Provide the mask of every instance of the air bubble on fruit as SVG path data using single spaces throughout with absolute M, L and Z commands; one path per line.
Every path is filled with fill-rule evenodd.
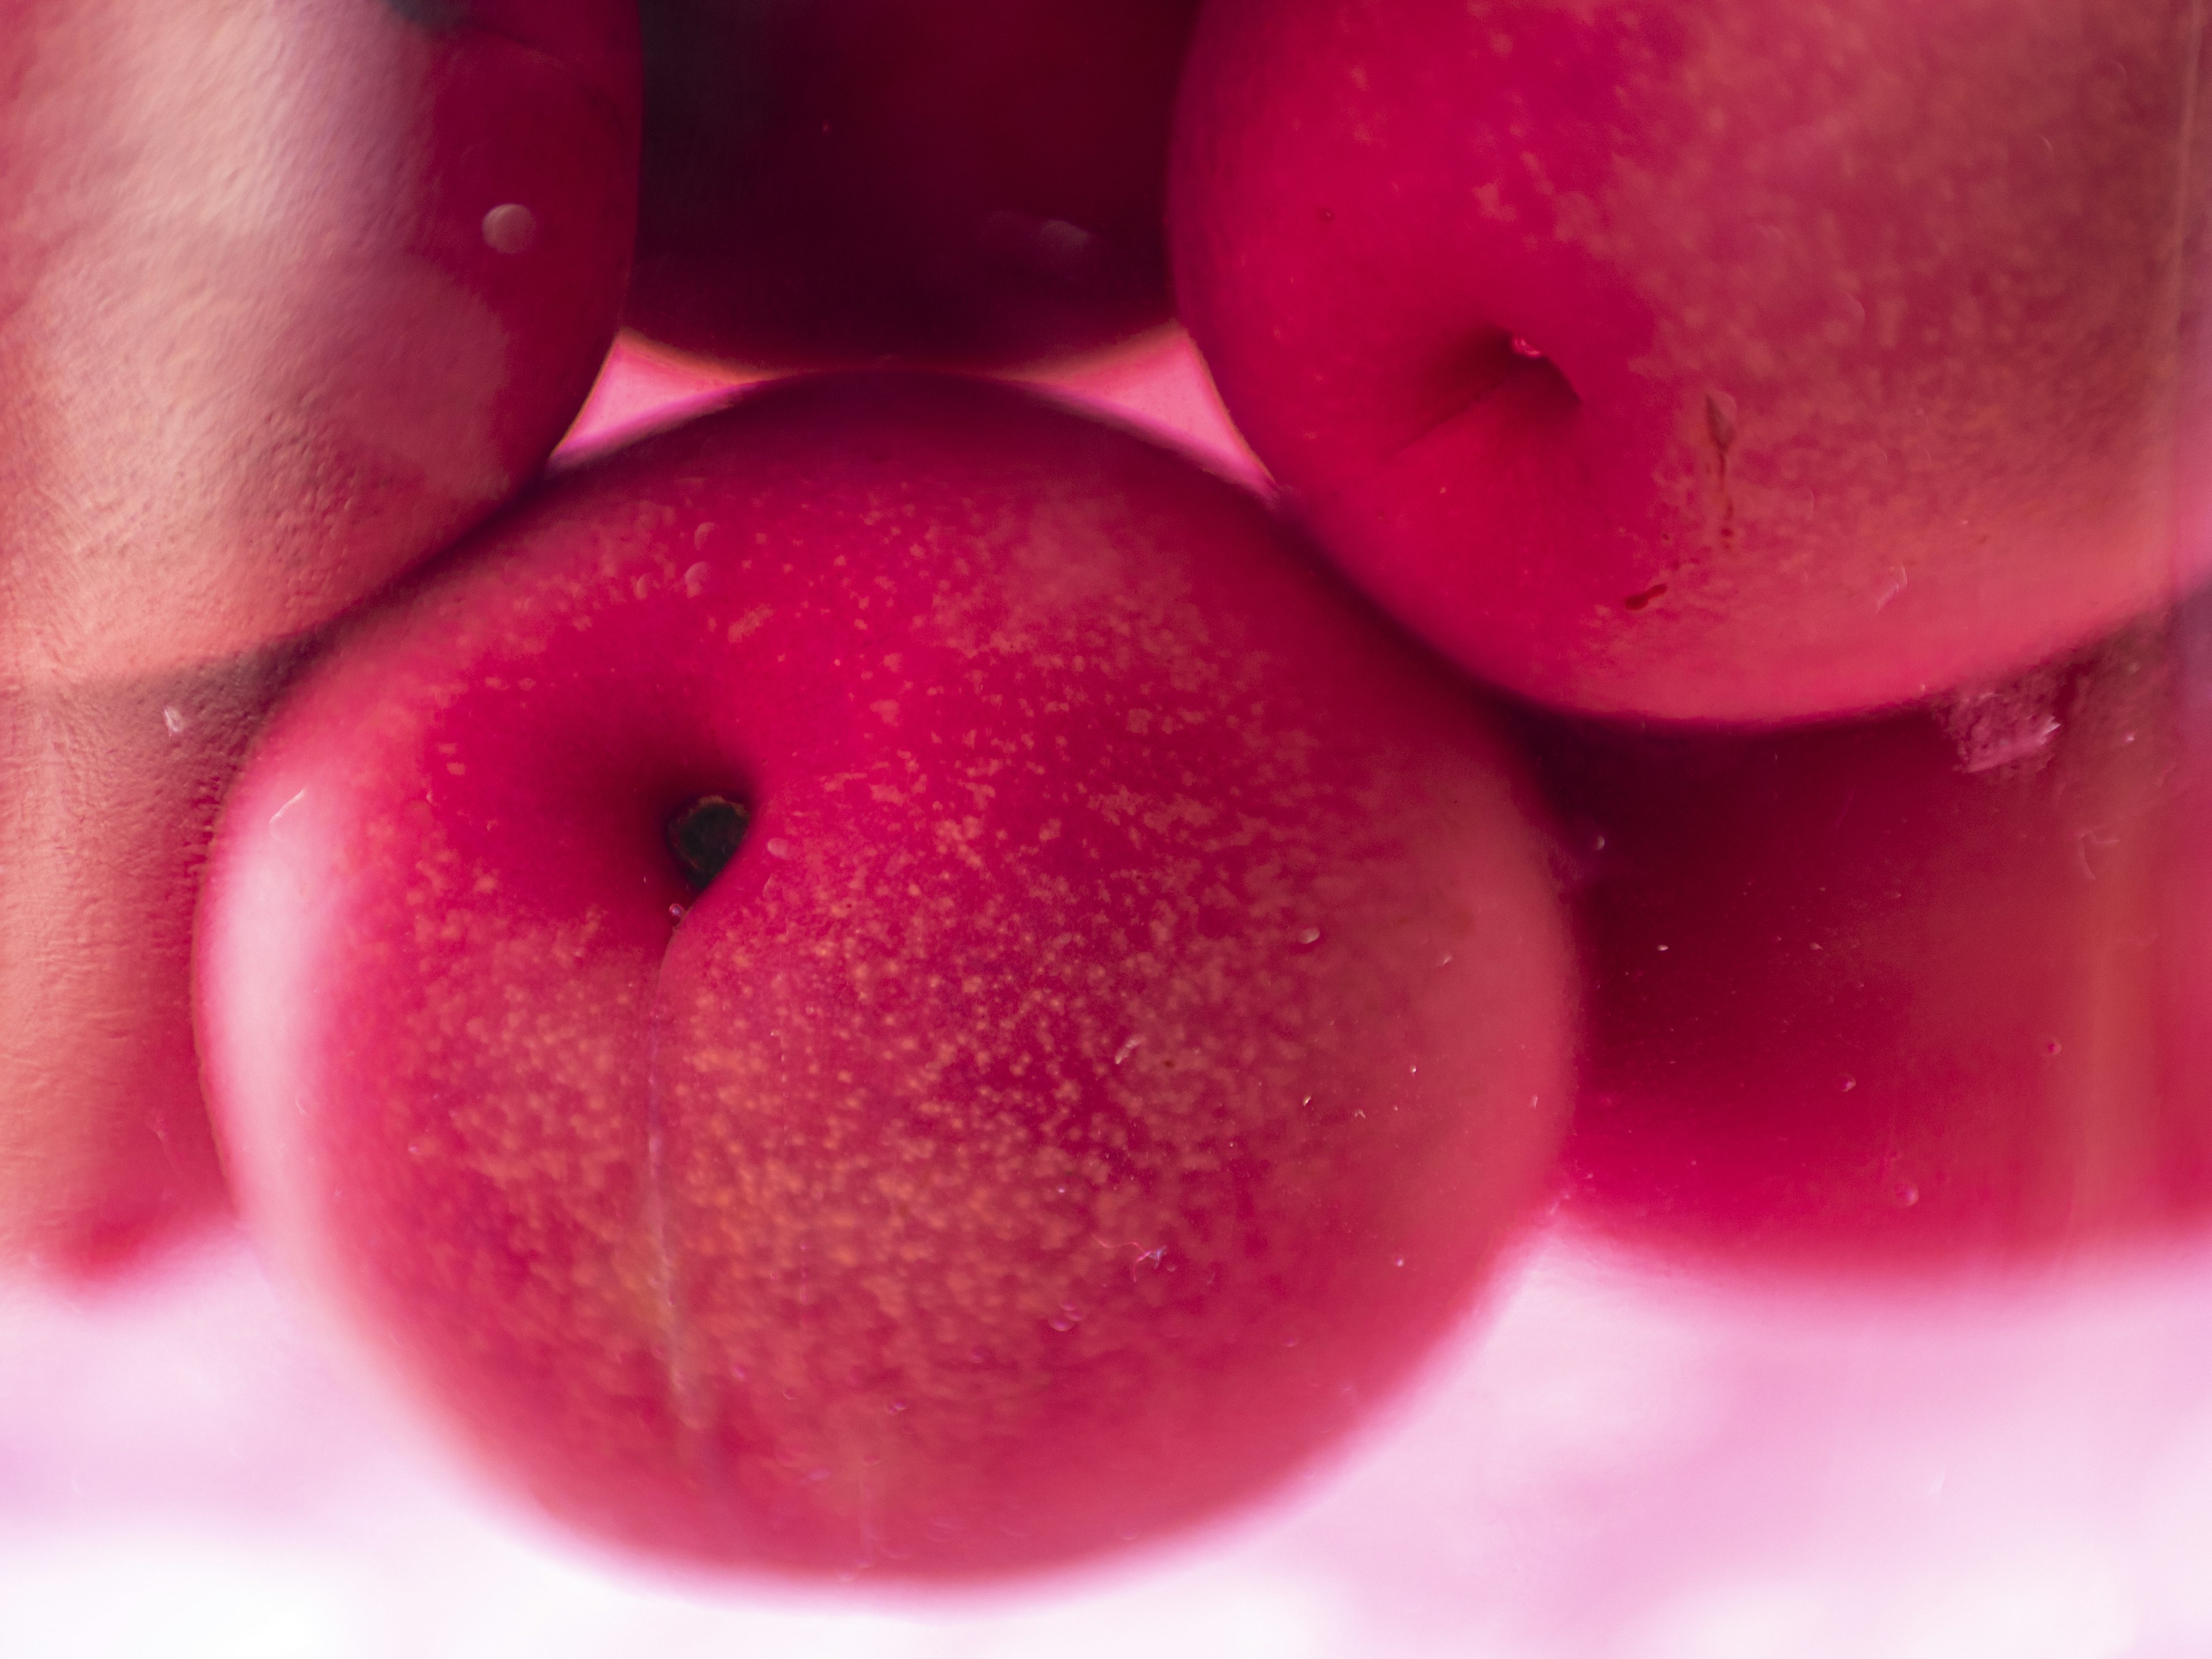
M 902 1399 L 895 1399 L 890 1402 L 886 1407 L 887 1413 L 894 1414 L 903 1413 L 908 1408 L 908 1402 Z
M 2002 685 L 1966 690 L 1956 696 L 1942 715 L 1965 772 L 1978 774 L 2031 762 L 2039 766 L 2048 757 L 2046 751 L 2062 727 L 2056 705 L 2063 687 L 2063 676 L 2055 669 L 2041 667 Z
M 985 252 L 1066 280 L 1085 276 L 1101 257 L 1101 238 L 1072 222 L 1057 218 L 1042 218 L 1002 210 L 991 213 L 981 226 L 979 242 Z
M 684 587 L 687 598 L 697 598 L 703 592 L 711 568 L 704 561 L 690 566 L 684 574 Z
M 771 856 L 781 860 L 788 860 L 793 856 L 793 850 L 790 842 L 783 837 L 771 837 L 764 843 L 764 850 Z
M 1317 943 L 1321 937 L 1321 930 L 1317 927 L 1309 927 L 1299 931 L 1296 936 L 1297 943 L 1302 945 L 1311 945 Z
M 1855 1090 L 1856 1086 L 1856 1078 L 1846 1074 L 1843 1079 L 1841 1085 L 1841 1092 L 1850 1092 Z
M 1530 361 L 1544 361 L 1546 354 L 1526 337 L 1516 334 L 1510 337 L 1510 349 L 1516 356 Z
M 1918 1203 L 1920 1194 L 1917 1185 L 1908 1182 L 1900 1185 L 1896 1190 L 1896 1198 L 1901 1207 L 1911 1207 Z
M 537 220 L 531 210 L 520 204 L 508 203 L 495 206 L 485 214 L 482 222 L 482 235 L 486 244 L 498 253 L 513 256 L 527 252 L 536 243 L 538 234 Z

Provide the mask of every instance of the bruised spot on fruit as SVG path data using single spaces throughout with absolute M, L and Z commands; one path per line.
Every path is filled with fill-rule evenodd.
M 733 858 L 744 841 L 752 814 L 747 805 L 720 795 L 705 795 L 696 799 L 671 817 L 665 829 L 667 843 L 693 890 L 703 892 Z
M 1632 611 L 1642 611 L 1667 592 L 1667 584 L 1660 581 L 1640 592 L 1626 596 L 1622 602 L 1625 608 Z

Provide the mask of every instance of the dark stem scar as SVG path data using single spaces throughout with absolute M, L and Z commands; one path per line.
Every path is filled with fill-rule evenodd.
M 703 892 L 736 854 L 744 839 L 752 815 L 750 806 L 726 796 L 711 794 L 695 799 L 669 818 L 664 829 L 667 845 L 694 892 Z

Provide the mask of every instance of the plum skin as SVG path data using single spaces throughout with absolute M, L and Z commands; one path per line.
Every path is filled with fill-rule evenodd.
M 1165 450 L 1003 387 L 865 375 L 784 385 L 568 476 L 347 639 L 274 722 L 228 811 L 202 913 L 198 1009 L 210 1097 L 248 1218 L 374 1367 L 489 1465 L 562 1516 L 629 1545 L 722 1566 L 943 1580 L 1036 1566 L 1156 1536 L 1252 1498 L 1358 1420 L 1465 1310 L 1556 1146 L 1572 1006 L 1569 946 L 1516 772 L 1479 707 L 1310 566 L 1258 502 Z M 698 894 L 665 847 L 667 817 L 707 793 L 744 799 L 753 817 L 735 860 Z
M 2094 640 L 2212 570 L 2206 502 L 2202 162 L 2185 141 L 2204 76 L 2192 10 L 2171 0 L 1968 0 L 1934 9 L 1887 0 L 1781 8 L 1735 0 L 1218 0 L 1205 9 L 1184 73 L 1170 165 L 1170 235 L 1179 308 L 1239 428 L 1333 556 L 1388 609 L 1471 672 L 1548 705 L 1608 717 L 1763 723 L 1868 712 L 2005 677 Z

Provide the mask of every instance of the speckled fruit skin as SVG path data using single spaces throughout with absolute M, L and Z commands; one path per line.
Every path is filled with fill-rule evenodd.
M 1529 742 L 1586 864 L 1583 896 L 1594 980 L 1584 1085 L 1565 1154 L 1571 1214 L 1622 1237 L 1749 1267 L 1887 1273 L 2028 1263 L 2205 1224 L 2212 1200 L 2212 601 L 2200 597 L 2174 616 L 2136 624 L 2077 658 L 1942 710 L 1765 735 L 1641 733 L 1534 718 Z
M 1468 668 L 1540 701 L 1595 714 L 1748 721 L 1865 711 L 2013 672 L 2086 641 L 2173 593 L 2207 565 L 2203 227 L 2206 185 L 2196 9 L 2182 0 L 1960 0 L 1934 7 L 1851 0 L 1218 0 L 1206 8 L 1183 80 L 1170 182 L 1171 245 L 1181 310 L 1237 424 L 1335 558 L 1388 607 Z
M 0 1272 L 36 1271 L 67 1283 L 117 1273 L 223 1214 L 228 1202 L 199 1086 L 190 1012 L 191 938 L 198 883 L 220 804 L 263 715 L 294 667 L 298 651 L 281 647 L 240 659 L 127 681 L 0 690 Z
M 647 104 L 638 255 L 627 321 L 675 347 L 753 367 L 824 367 L 902 362 L 1003 367 L 1093 349 L 1165 321 L 1170 312 L 1162 205 L 1174 88 L 1198 0 L 644 0 Z
M 320 0 L 244 7 L 225 0 L 0 0 L 0 682 L 136 678 L 246 653 L 325 621 L 482 519 L 531 478 L 587 392 L 618 314 L 634 228 L 638 95 L 635 13 L 617 0 L 537 0 L 537 4 Z
M 1189 1523 L 1259 1492 L 1361 1417 L 1463 1310 L 1556 1147 L 1571 984 L 1562 921 L 1508 753 L 1462 692 L 1316 572 L 1257 501 L 1164 449 L 1027 395 L 986 385 L 876 374 L 785 384 L 563 477 L 338 646 L 273 723 L 228 807 L 202 912 L 198 1008 L 210 1096 L 250 1218 L 382 1369 L 552 1511 L 633 1545 L 726 1566 L 942 1579 L 1050 1564 Z M 757 816 L 736 859 L 695 902 L 663 842 L 664 821 L 703 793 L 749 799 Z

